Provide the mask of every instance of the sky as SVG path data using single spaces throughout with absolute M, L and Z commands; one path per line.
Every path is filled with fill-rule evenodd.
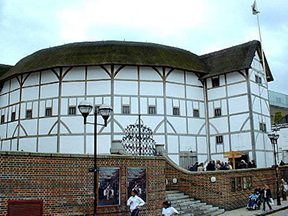
M 162 44 L 182 48 L 199 55 L 226 48 L 253 40 L 259 40 L 259 35 L 256 15 L 252 15 L 251 6 L 255 0 L 118 0 L 0 0 L 0 64 L 14 65 L 22 58 L 44 48 L 75 42 L 111 40 L 149 42 Z M 269 83 L 269 89 L 275 91 L 288 94 L 288 68 L 285 64 L 288 56 L 288 42 L 287 38 L 288 32 L 288 0 L 257 0 L 257 8 L 260 12 L 259 19 L 264 51 L 275 81 Z

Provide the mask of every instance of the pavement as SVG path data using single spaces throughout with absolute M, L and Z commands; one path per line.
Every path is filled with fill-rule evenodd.
M 246 207 L 241 208 L 229 211 L 225 211 L 221 216 L 263 216 L 272 214 L 276 212 L 286 210 L 288 216 L 288 203 L 287 199 L 286 201 L 281 200 L 281 205 L 278 206 L 276 200 L 274 200 L 274 205 L 272 205 L 272 210 L 269 210 L 269 208 L 266 203 L 266 211 L 263 211 L 262 208 L 262 204 L 260 210 L 247 210 Z

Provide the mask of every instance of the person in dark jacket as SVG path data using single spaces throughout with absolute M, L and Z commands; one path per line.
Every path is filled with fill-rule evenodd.
M 215 171 L 216 167 L 215 169 L 215 162 L 214 161 L 210 161 L 207 165 L 206 167 L 206 171 Z
M 263 201 L 263 211 L 265 211 L 265 204 L 267 203 L 268 206 L 271 211 L 272 209 L 272 208 L 270 204 L 270 200 L 272 197 L 271 191 L 267 185 L 265 185 L 265 186 L 261 191 L 261 197 Z

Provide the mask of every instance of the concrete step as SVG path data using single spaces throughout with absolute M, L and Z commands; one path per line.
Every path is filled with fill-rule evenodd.
M 172 190 L 174 191 L 166 191 L 166 199 L 170 201 L 173 207 L 178 210 L 180 214 L 178 215 L 187 216 L 216 216 L 221 214 L 225 211 L 224 209 L 220 209 L 217 207 L 203 203 L 199 200 L 195 200 L 195 199 L 190 197 L 184 193 L 183 192 Z
M 186 198 L 190 198 L 189 195 L 181 195 L 177 196 L 166 196 L 168 199 L 173 200 L 180 200 Z
M 172 200 L 174 199 L 168 199 L 166 200 L 170 200 L 172 204 L 184 203 L 191 202 L 201 202 L 199 200 L 195 200 L 192 198 L 184 198 L 182 199 Z

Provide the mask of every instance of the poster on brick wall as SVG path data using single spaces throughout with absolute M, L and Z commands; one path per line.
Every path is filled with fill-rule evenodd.
M 119 195 L 120 197 L 119 188 L 119 183 L 120 185 L 119 178 L 119 168 L 101 167 L 100 169 L 99 167 L 98 178 L 98 206 L 102 206 L 119 205 Z
M 130 196 L 131 192 L 133 189 L 137 190 L 138 194 L 138 196 L 142 198 L 145 202 L 146 200 L 146 169 L 144 168 L 128 168 L 128 196 Z

